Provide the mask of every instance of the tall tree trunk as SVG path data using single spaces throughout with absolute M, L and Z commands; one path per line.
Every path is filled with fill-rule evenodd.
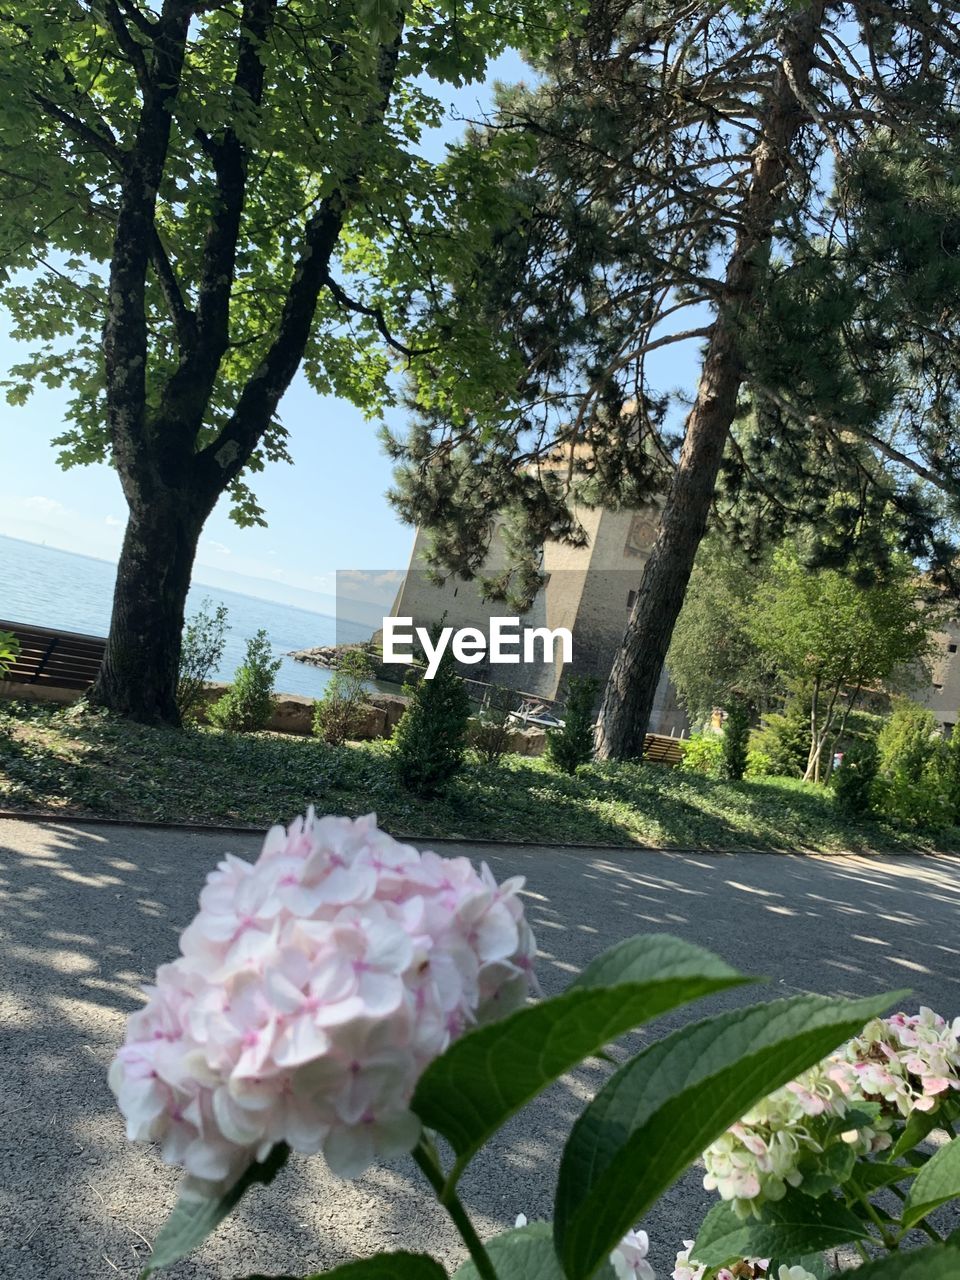
M 696 399 L 687 420 L 681 455 L 669 489 L 654 546 L 646 564 L 632 614 L 608 681 L 597 727 L 596 748 L 599 758 L 641 757 L 655 694 L 677 617 L 682 606 L 698 547 L 704 535 L 724 449 L 734 417 L 744 373 L 740 344 L 741 317 L 755 301 L 762 263 L 767 257 L 784 190 L 790 149 L 805 117 L 792 85 L 805 85 L 824 6 L 822 0 L 797 16 L 783 32 L 784 58 L 772 81 L 770 99 L 762 121 L 762 137 L 753 154 L 752 178 L 740 212 L 741 225 L 727 269 L 723 294 L 707 348 Z
M 89 696 L 90 701 L 141 723 L 180 724 L 175 698 L 186 600 L 200 533 L 210 508 L 190 496 L 171 491 L 132 507 L 119 560 L 108 641 L 101 670 Z

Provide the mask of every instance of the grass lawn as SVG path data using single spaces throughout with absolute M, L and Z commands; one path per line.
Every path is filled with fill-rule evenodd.
M 830 790 L 785 778 L 727 784 L 649 763 L 606 763 L 583 767 L 573 779 L 550 771 L 541 760 L 512 756 L 495 765 L 468 764 L 442 800 L 421 801 L 405 792 L 393 778 L 388 747 L 381 742 L 334 748 L 313 740 L 270 734 L 239 736 L 208 729 L 173 730 L 136 726 L 84 708 L 57 710 L 34 706 L 0 704 L 0 809 L 149 820 L 265 826 L 291 818 L 312 801 L 319 811 L 356 815 L 375 810 L 382 824 L 395 834 L 532 841 L 716 848 L 836 850 L 960 849 L 960 828 L 938 833 L 910 831 L 882 823 L 843 823 L 835 814 Z

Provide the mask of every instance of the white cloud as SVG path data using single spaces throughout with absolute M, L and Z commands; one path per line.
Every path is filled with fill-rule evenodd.
M 221 542 L 212 540 L 208 540 L 206 544 L 208 547 L 219 555 L 228 556 L 232 554 L 230 549 L 226 545 Z
M 108 515 L 105 519 L 104 523 L 111 528 L 116 527 L 122 527 L 124 521 L 112 515 Z
M 40 496 L 32 496 L 17 500 L 17 505 L 22 509 L 32 514 L 45 517 L 58 516 L 64 516 L 69 514 L 68 509 L 61 503 L 48 497 Z

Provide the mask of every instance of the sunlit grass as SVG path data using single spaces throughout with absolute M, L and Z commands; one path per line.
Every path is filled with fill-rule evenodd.
M 269 734 L 239 736 L 208 729 L 173 730 L 141 727 L 80 708 L 65 711 L 0 704 L 0 808 L 149 820 L 264 826 L 290 818 L 312 802 L 321 810 L 350 814 L 376 811 L 385 827 L 399 834 L 534 841 L 543 843 L 636 844 L 685 848 L 847 850 L 960 849 L 960 829 L 936 834 L 898 829 L 886 823 L 846 823 L 837 816 L 829 789 L 786 778 L 727 783 L 654 765 L 604 763 L 583 767 L 574 778 L 552 772 L 541 760 L 512 756 L 493 766 L 469 763 L 444 798 L 423 802 L 405 792 L 394 779 L 386 743 L 331 748 L 313 740 Z

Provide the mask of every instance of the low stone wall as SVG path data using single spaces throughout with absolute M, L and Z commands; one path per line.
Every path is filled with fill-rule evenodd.
M 362 708 L 361 720 L 353 740 L 364 741 L 390 737 L 409 702 L 406 696 L 373 692 Z M 311 736 L 315 703 L 314 699 L 298 695 L 281 693 L 276 695 L 274 712 L 267 726 L 270 731 L 301 736 Z M 12 699 L 69 705 L 79 700 L 82 695 L 79 691 L 0 680 L 0 696 Z M 546 738 L 543 730 L 518 728 L 510 732 L 506 752 L 530 756 L 540 756 L 545 748 Z M 229 687 L 226 683 L 212 683 L 206 686 L 204 693 L 205 702 L 209 705 L 218 700 Z

